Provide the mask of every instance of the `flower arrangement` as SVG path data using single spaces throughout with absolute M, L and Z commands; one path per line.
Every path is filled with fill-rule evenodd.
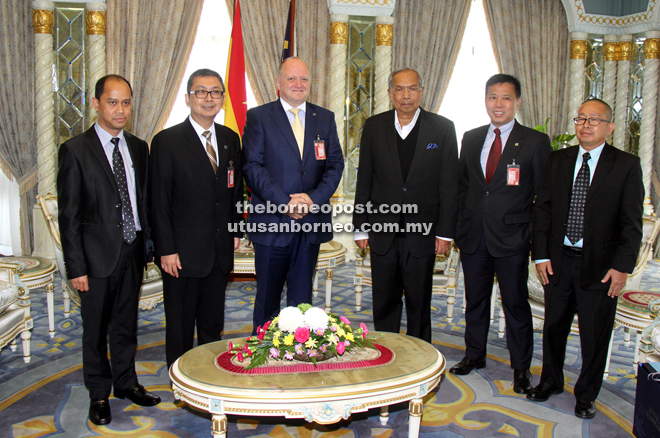
M 233 345 L 230 341 L 229 349 L 239 362 L 250 360 L 245 369 L 250 369 L 263 364 L 270 358 L 277 360 L 297 360 L 311 362 L 316 365 L 317 361 L 326 360 L 332 357 L 341 356 L 345 353 L 357 348 L 374 348 L 373 344 L 367 337 L 369 330 L 363 322 L 354 332 L 350 326 L 350 321 L 344 316 L 338 316 L 308 304 L 301 304 L 296 307 L 289 307 L 282 309 L 279 315 L 271 321 L 266 322 L 263 327 L 258 327 L 256 336 L 249 337 L 244 345 Z

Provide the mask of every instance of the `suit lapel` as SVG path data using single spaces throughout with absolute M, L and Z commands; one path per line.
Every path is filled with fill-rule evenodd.
M 205 143 L 204 145 L 190 122 L 190 121 L 187 117 L 184 122 L 185 129 L 184 132 L 185 141 L 183 141 L 183 145 L 188 149 L 191 156 L 195 158 L 205 170 L 213 174 L 213 169 L 210 161 L 205 151 Z M 216 138 L 217 136 L 217 130 L 216 132 Z
M 474 141 L 471 144 L 465 145 L 466 149 L 465 153 L 468 154 L 472 153 L 475 157 L 473 159 L 466 155 L 466 161 L 468 166 L 476 166 L 476 170 L 475 174 L 478 174 L 480 183 L 485 187 L 486 183 L 484 172 L 481 163 L 481 156 L 484 144 L 488 133 L 489 125 L 486 125 L 480 128 L 476 128 L 479 130 L 475 135 Z M 460 154 L 464 154 L 462 150 Z
M 221 167 L 224 167 L 224 163 L 228 163 L 228 141 L 224 136 L 221 131 L 221 125 L 216 123 L 215 128 L 217 144 L 217 157 L 218 169 L 220 170 Z
M 282 105 L 279 100 L 271 102 L 271 116 L 276 125 L 286 139 L 289 145 L 296 153 L 299 158 L 300 156 L 300 152 L 299 147 L 292 130 L 291 125 Z M 308 102 L 307 106 L 306 123 L 308 119 L 307 115 L 310 111 L 310 106 Z M 305 128 L 305 139 L 307 136 L 307 125 Z
M 391 159 L 391 165 L 393 169 L 393 175 L 395 175 L 400 185 L 404 184 L 399 156 L 397 138 L 398 140 L 399 135 L 395 127 L 395 119 L 396 115 L 394 110 L 391 110 L 383 119 L 385 124 L 380 131 L 380 135 L 384 135 L 384 141 L 380 142 L 375 142 L 376 147 L 383 147 L 387 156 Z
M 563 179 L 565 183 L 567 193 L 572 193 L 572 188 L 574 180 L 575 162 L 576 164 L 577 155 L 579 150 L 579 146 L 575 146 L 568 149 L 563 164 Z
M 316 107 L 308 102 L 306 106 L 305 121 L 304 133 L 303 162 L 316 159 L 314 148 L 314 141 L 319 133 L 317 126 L 317 118 Z M 296 148 L 299 150 L 296 143 Z
M 606 176 L 609 172 L 613 165 L 614 154 L 613 151 L 612 146 L 606 143 L 602 151 L 594 174 L 587 194 L 587 201 L 597 189 L 600 184 L 604 181 Z
M 90 148 L 91 149 L 101 165 L 115 190 L 118 192 L 117 184 L 111 167 L 102 145 L 98 136 L 96 133 L 94 126 L 92 126 L 87 132 L 86 130 L 87 143 Z

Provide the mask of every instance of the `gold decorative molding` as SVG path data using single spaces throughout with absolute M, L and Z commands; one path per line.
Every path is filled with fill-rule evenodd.
M 585 60 L 588 47 L 588 42 L 585 40 L 572 40 L 570 43 L 570 60 L 577 59 Z
M 584 23 L 611 26 L 621 26 L 644 22 L 651 21 L 654 15 L 654 9 L 656 4 L 656 0 L 649 0 L 646 12 L 619 17 L 601 15 L 589 14 L 585 11 L 583 4 L 583 0 L 574 0 L 578 21 Z
M 393 24 L 376 24 L 376 46 L 392 46 L 393 36 Z
M 106 11 L 97 11 L 87 10 L 86 13 L 86 29 L 87 35 L 106 35 Z
M 646 38 L 643 46 L 644 56 L 645 59 L 660 59 L 660 39 L 656 38 Z
M 54 23 L 54 12 L 51 10 L 36 9 L 32 11 L 32 23 L 34 30 L 34 34 L 52 34 L 53 27 Z
M 630 41 L 623 41 L 618 43 L 619 52 L 618 61 L 630 61 L 631 59 L 632 46 L 632 42 Z
M 330 44 L 347 44 L 348 38 L 348 22 L 332 22 L 330 30 Z
M 618 54 L 620 51 L 618 45 L 618 43 L 614 42 L 605 42 L 603 46 L 603 55 L 604 61 L 618 61 Z

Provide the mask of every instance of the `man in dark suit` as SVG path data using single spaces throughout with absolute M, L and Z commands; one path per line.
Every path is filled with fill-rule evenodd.
M 424 88 L 420 74 L 409 67 L 393 72 L 389 78 L 389 95 L 395 109 L 373 116 L 366 121 L 362 133 L 353 222 L 356 242 L 360 248 L 370 247 L 373 284 L 373 306 L 375 330 L 399 333 L 403 305 L 402 298 L 404 294 L 407 314 L 407 334 L 431 342 L 431 312 L 432 278 L 435 255 L 449 251 L 455 229 L 458 186 L 457 173 L 458 151 L 454 126 L 451 121 L 441 116 L 427 112 L 419 107 Z M 409 212 L 397 207 L 415 206 L 417 211 Z M 386 229 L 393 226 L 397 229 Z
M 456 242 L 460 250 L 465 281 L 466 321 L 465 339 L 466 347 L 465 357 L 450 369 L 452 374 L 467 375 L 474 369 L 485 367 L 490 314 L 490 307 L 494 276 L 497 275 L 506 322 L 506 336 L 514 377 L 513 388 L 516 393 L 527 393 L 531 387 L 530 367 L 533 349 L 532 315 L 528 300 L 527 284 L 531 234 L 531 221 L 533 202 L 538 190 L 547 158 L 552 151 L 548 136 L 519 124 L 514 118 L 521 101 L 520 83 L 515 77 L 504 74 L 493 75 L 487 82 L 485 104 L 491 123 L 465 133 L 462 143 L 460 169 L 459 209 Z
M 243 138 L 243 169 L 247 185 L 252 192 L 251 204 L 248 216 L 248 237 L 254 243 L 257 287 L 253 318 L 253 331 L 278 314 L 284 282 L 287 286 L 287 306 L 295 306 L 301 303 L 311 303 L 312 285 L 320 244 L 332 240 L 331 215 L 317 210 L 329 211 L 329 201 L 340 181 L 344 165 L 333 113 L 307 101 L 311 79 L 306 63 L 292 56 L 281 63 L 276 81 L 281 98 L 248 111 Z
M 243 180 L 241 169 L 240 139 L 234 131 L 213 121 L 222 107 L 224 99 L 224 84 L 218 73 L 207 69 L 194 71 L 187 83 L 186 105 L 190 107 L 190 116 L 181 123 L 158 133 L 151 143 L 150 191 L 150 217 L 153 233 L 155 255 L 163 273 L 164 301 L 166 320 L 166 357 L 168 368 L 179 357 L 193 347 L 195 325 L 199 345 L 220 340 L 224 324 L 225 291 L 233 264 L 234 250 L 238 248 L 241 235 L 236 226 L 242 219 Z
M 135 355 L 137 344 L 137 312 L 143 269 L 146 265 L 145 242 L 149 240 L 149 226 L 146 214 L 146 195 L 148 148 L 145 142 L 123 130 L 131 115 L 132 90 L 127 80 L 118 75 L 107 75 L 97 82 L 92 103 L 98 114 L 98 121 L 87 131 L 62 144 L 59 150 L 59 168 L 57 177 L 59 224 L 67 276 L 80 293 L 83 328 L 83 367 L 84 381 L 90 396 L 89 420 L 96 425 L 110 424 L 111 412 L 108 400 L 112 386 L 116 398 L 128 398 L 135 403 L 144 406 L 152 406 L 161 402 L 159 397 L 147 391 L 139 384 L 135 370 Z M 107 358 L 109 340 L 111 360 Z
M 567 338 L 576 311 L 579 321 L 582 362 L 581 372 L 574 389 L 576 400 L 575 415 L 579 418 L 593 418 L 595 414 L 595 401 L 600 390 L 617 306 L 617 297 L 635 266 L 641 242 L 644 188 L 639 158 L 610 146 L 605 141 L 615 128 L 610 105 L 600 100 L 592 99 L 584 102 L 574 120 L 579 145 L 551 153 L 534 209 L 533 254 L 537 271 L 545 289 L 545 314 L 543 344 L 543 367 L 539 385 L 528 393 L 527 398 L 534 401 L 546 401 L 552 395 L 563 392 L 564 382 L 563 368 Z

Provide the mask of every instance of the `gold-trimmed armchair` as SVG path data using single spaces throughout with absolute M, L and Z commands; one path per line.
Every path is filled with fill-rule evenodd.
M 21 264 L 9 263 L 0 263 L 0 348 L 4 348 L 8 343 L 12 352 L 15 352 L 17 348 L 17 338 L 19 333 L 22 341 L 23 353 L 23 359 L 25 363 L 29 363 L 31 358 L 30 347 L 31 335 L 31 330 L 33 327 L 33 321 L 31 315 L 31 304 L 29 290 L 21 281 L 18 273 L 25 268 Z

